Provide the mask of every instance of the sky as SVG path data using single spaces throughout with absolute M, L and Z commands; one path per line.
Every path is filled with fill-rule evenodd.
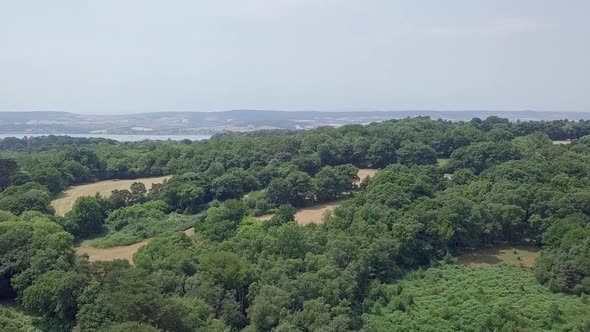
M 318 110 L 535 110 L 590 111 L 590 0 L 406 0 L 209 0 L 162 0 L 27 1 L 0 0 L 0 111 L 62 111 L 93 114 L 180 111 L 217 111 L 235 109 Z

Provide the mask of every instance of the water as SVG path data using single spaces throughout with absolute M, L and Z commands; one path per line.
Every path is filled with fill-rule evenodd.
M 66 136 L 88 138 L 102 138 L 115 140 L 123 142 L 133 142 L 145 140 L 171 140 L 178 141 L 186 139 L 193 141 L 198 140 L 205 140 L 211 138 L 211 135 L 148 135 L 144 134 L 132 135 L 123 135 L 101 134 L 53 134 L 56 136 Z M 50 134 L 0 134 L 0 139 L 11 137 L 21 138 L 26 137 L 30 137 L 47 136 Z

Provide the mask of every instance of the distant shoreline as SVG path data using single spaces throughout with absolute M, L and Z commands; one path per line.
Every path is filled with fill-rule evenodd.
M 211 138 L 213 135 L 181 135 L 169 134 L 171 135 L 164 134 L 160 135 L 154 134 L 151 135 L 147 134 L 92 134 L 70 134 L 66 133 L 60 134 L 51 134 L 29 133 L 0 133 L 0 139 L 11 137 L 13 137 L 21 139 L 25 137 L 57 136 L 67 136 L 81 138 L 101 138 L 110 139 L 123 142 L 133 142 L 145 140 L 169 140 L 178 141 L 188 139 L 192 141 L 199 140 L 205 140 Z

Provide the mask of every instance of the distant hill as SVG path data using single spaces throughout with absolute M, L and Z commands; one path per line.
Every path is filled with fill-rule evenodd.
M 264 129 L 308 129 L 323 126 L 339 126 L 349 124 L 362 124 L 409 117 L 423 116 L 454 121 L 468 121 L 475 117 L 484 118 L 494 115 L 507 118 L 513 121 L 570 119 L 571 120 L 590 119 L 590 112 L 556 112 L 518 111 L 438 111 L 427 110 L 407 111 L 353 111 L 339 112 L 311 111 L 232 110 L 220 112 L 167 112 L 121 115 L 90 115 L 61 112 L 0 112 L 0 134 L 78 134 L 93 133 L 116 134 L 197 134 L 209 135 L 226 132 L 240 132 Z

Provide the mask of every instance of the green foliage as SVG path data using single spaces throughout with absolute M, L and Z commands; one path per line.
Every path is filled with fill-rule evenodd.
M 352 190 L 354 181 L 358 179 L 357 175 L 358 169 L 352 165 L 343 165 L 339 166 L 327 166 L 323 168 L 318 172 L 313 180 L 315 197 L 319 201 L 328 201 L 336 199 L 343 193 Z
M 288 308 L 290 304 L 290 300 L 289 293 L 281 289 L 274 286 L 266 285 L 262 286 L 251 307 L 249 308 L 248 313 L 252 323 L 255 327 L 257 331 L 270 331 L 278 325 L 280 319 L 280 315 L 283 308 Z
M 265 225 L 269 227 L 272 226 L 282 225 L 295 220 L 294 216 L 297 210 L 292 206 L 288 204 L 284 205 L 280 205 L 272 217 Z
M 495 266 L 473 268 L 454 266 L 441 268 L 433 268 L 421 273 L 415 273 L 392 285 L 376 286 L 382 295 L 367 299 L 366 305 L 371 304 L 371 308 L 364 318 L 366 331 L 494 331 L 515 331 L 558 331 L 573 330 L 583 331 L 588 325 L 587 317 L 590 313 L 590 307 L 581 298 L 551 293 L 545 288 L 537 284 L 531 272 L 519 268 Z
M 7 221 L 15 220 L 19 218 L 10 212 L 6 211 L 4 211 L 0 210 L 0 222 Z
M 15 160 L 11 159 L 0 158 L 0 192 L 10 185 L 11 181 L 11 177 L 17 172 L 18 166 Z
M 106 234 L 102 237 L 87 241 L 91 246 L 104 248 L 108 247 L 133 244 L 142 240 L 166 233 L 186 230 L 195 224 L 196 217 L 187 215 L 182 215 L 174 213 L 168 214 L 164 212 L 167 206 L 163 201 L 151 201 L 151 202 L 136 204 L 131 206 L 118 209 L 110 213 L 106 221 Z
M 149 325 L 161 330 L 182 331 L 193 331 L 205 326 L 209 322 L 210 309 L 204 302 L 197 299 L 184 299 L 164 294 L 165 286 L 157 274 L 148 274 L 144 270 L 132 268 L 116 262 L 101 265 L 91 274 L 92 279 L 78 298 L 79 309 L 76 316 L 77 322 L 76 330 L 83 331 L 97 331 L 113 329 L 117 325 L 127 322 L 136 322 L 132 326 L 137 326 L 141 331 L 145 330 L 150 331 L 155 330 L 144 326 Z
M 453 151 L 449 165 L 452 168 L 465 168 L 470 170 L 477 174 L 490 167 L 509 160 L 519 159 L 521 156 L 519 152 L 513 144 L 509 142 L 481 142 Z
M 81 288 L 84 282 L 83 276 L 75 272 L 67 272 L 56 270 L 41 275 L 33 284 L 24 290 L 20 300 L 23 307 L 27 312 L 41 318 L 37 323 L 42 329 L 53 330 L 65 330 L 72 327 L 74 321 L 77 306 L 76 299 Z
M 34 327 L 32 317 L 26 315 L 12 308 L 5 308 L 0 306 L 0 331 L 21 332 L 38 332 L 39 330 Z
M 26 211 L 32 210 L 44 212 L 48 213 L 52 213 L 52 210 L 49 206 L 51 199 L 50 194 L 46 188 L 34 182 L 30 182 L 20 186 L 9 186 L 7 189 L 0 193 L 0 210 L 8 211 L 18 215 Z
M 3 295 L 8 296 L 17 292 L 21 292 L 35 281 L 42 274 L 53 269 L 69 270 L 74 264 L 73 237 L 56 224 L 52 222 L 40 221 L 5 221 L 0 224 L 0 290 Z
M 162 330 L 147 324 L 135 322 L 124 322 L 120 323 L 111 324 L 96 331 L 99 332 L 119 332 L 123 331 L 136 332 L 158 332 Z
M 294 206 L 302 206 L 306 200 L 310 198 L 312 190 L 312 179 L 307 173 L 296 171 L 291 173 L 285 178 L 276 178 L 269 183 L 267 190 L 268 200 L 277 206 L 286 204 L 290 204 Z
M 104 225 L 105 213 L 104 203 L 100 197 L 85 196 L 77 199 L 71 211 L 66 214 L 65 219 L 66 221 L 64 227 L 78 239 L 83 239 L 101 233 Z
M 189 276 L 194 275 L 197 269 L 196 264 L 196 253 L 193 242 L 189 237 L 182 233 L 177 233 L 172 235 L 164 237 L 159 237 L 152 240 L 146 245 L 140 248 L 138 252 L 134 255 L 134 263 L 139 267 L 150 271 L 159 270 L 171 271 Z
M 416 142 L 404 142 L 401 146 L 397 152 L 399 163 L 406 165 L 433 165 L 437 163 L 437 155 L 435 150 L 428 146 L 424 144 Z
M 220 205 L 212 207 L 208 210 L 205 217 L 196 225 L 196 229 L 200 231 L 207 238 L 212 241 L 221 241 L 232 237 L 236 232 L 241 221 L 246 214 L 246 210 L 244 205 L 241 201 L 235 200 L 229 200 Z

